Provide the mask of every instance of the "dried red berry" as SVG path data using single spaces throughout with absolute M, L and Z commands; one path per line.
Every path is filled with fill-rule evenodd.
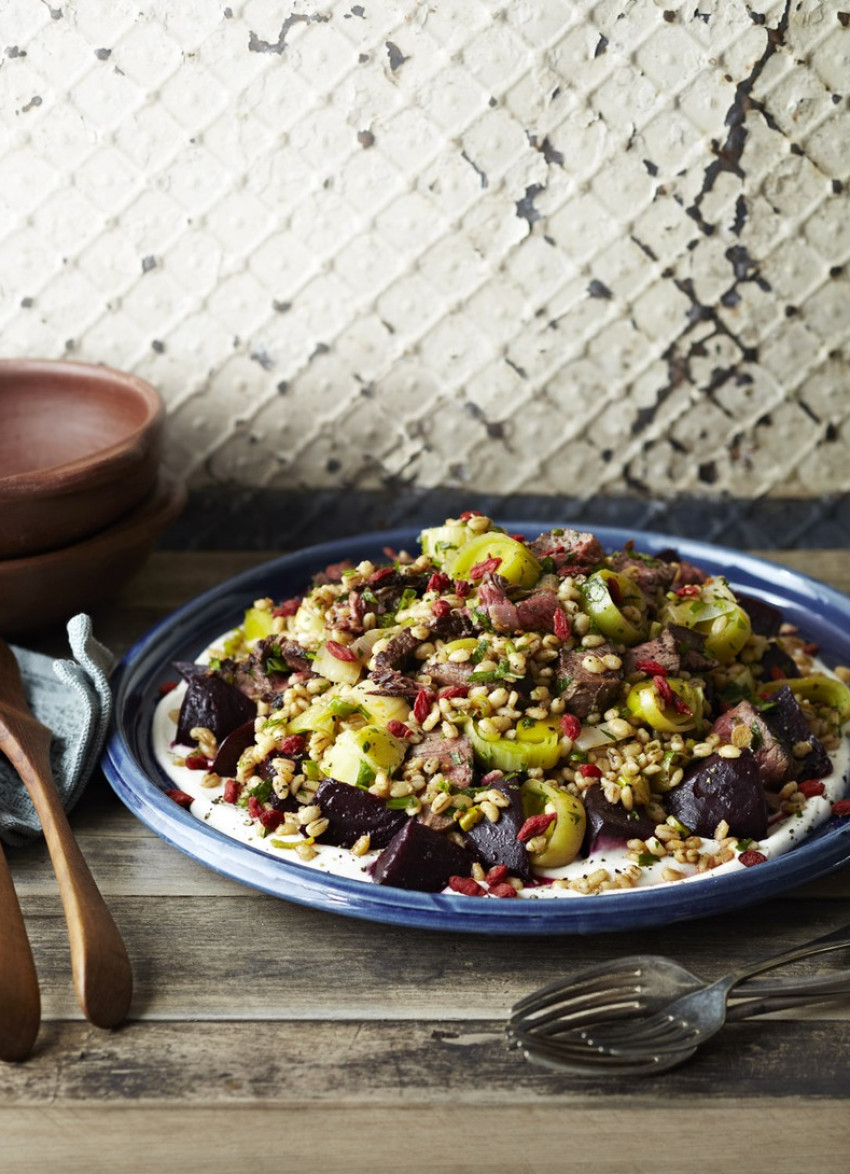
M 385 566 L 377 569 L 370 574 L 367 581 L 371 584 L 377 583 L 395 573 L 394 567 Z
M 654 660 L 649 659 L 635 662 L 635 669 L 650 675 L 666 677 L 668 672 L 666 668 Z
M 619 608 L 622 604 L 622 594 L 620 586 L 617 580 L 613 578 L 605 579 L 605 585 L 613 603 Z
M 409 727 L 397 719 L 393 719 L 388 722 L 386 727 L 388 732 L 401 739 L 407 739 L 412 736 L 412 732 Z
M 449 887 L 454 891 L 469 896 L 483 896 L 484 890 L 472 877 L 451 876 L 448 881 Z
M 486 573 L 495 573 L 500 565 L 502 561 L 501 557 L 493 556 L 475 565 L 470 569 L 469 574 L 471 580 L 481 579 Z
M 820 779 L 809 779 L 799 782 L 796 788 L 808 798 L 824 795 L 825 790 L 825 785 Z
M 526 540 L 525 536 L 521 534 L 515 533 L 508 536 L 515 541 L 526 545 Z
M 516 839 L 520 842 L 525 842 L 534 837 L 543 833 L 557 818 L 555 813 L 542 813 L 527 818 L 517 833 Z
M 473 510 L 469 510 L 460 514 L 459 520 L 463 521 L 467 521 L 473 517 L 479 517 L 484 516 L 481 511 Z
M 471 584 L 469 581 L 462 579 L 458 579 L 455 583 L 455 594 L 461 599 L 467 598 L 471 590 Z
M 584 778 L 595 778 L 597 779 L 602 777 L 602 772 L 600 768 L 594 764 L 588 762 L 587 764 L 583 764 L 578 767 L 578 771 Z
M 653 677 L 653 687 L 665 706 L 673 704 L 673 691 L 669 683 L 664 676 L 657 675 Z
M 206 771 L 210 769 L 211 764 L 211 760 L 205 756 L 200 754 L 195 753 L 187 756 L 184 761 L 184 765 L 191 770 L 202 770 Z
M 571 635 L 571 629 L 570 622 L 563 610 L 559 608 L 554 612 L 553 619 L 553 631 L 556 637 L 560 640 L 568 640 Z
M 327 651 L 336 659 L 343 662 L 358 662 L 357 654 L 350 648 L 335 641 L 328 640 L 326 644 Z
M 429 714 L 431 707 L 433 696 L 430 692 L 424 689 L 420 689 L 417 694 L 413 708 L 413 717 L 421 724 Z
M 223 799 L 224 803 L 232 804 L 236 803 L 243 787 L 235 779 L 227 779 L 224 784 Z
M 455 685 L 446 687 L 438 693 L 438 699 L 451 699 L 457 697 L 466 697 L 470 689 L 468 685 Z
M 278 751 L 281 756 L 286 757 L 298 756 L 304 753 L 306 746 L 306 736 L 298 733 L 285 737 L 278 746 Z
M 579 718 L 570 713 L 566 713 L 561 716 L 560 722 L 563 734 L 574 741 L 581 735 L 582 724 Z
M 688 584 L 681 587 L 675 591 L 675 594 L 680 597 L 698 597 L 700 594 L 700 587 L 696 584 Z
M 850 799 L 844 799 L 833 802 L 832 807 L 832 813 L 837 816 L 842 817 L 850 816 Z
M 165 792 L 166 795 L 181 807 L 188 809 L 191 805 L 193 801 L 193 797 L 187 793 L 179 789 L 172 789 Z
M 518 895 L 516 890 L 510 883 L 503 882 L 489 888 L 490 895 L 499 898 L 514 898 Z
M 495 782 L 502 779 L 504 776 L 501 770 L 496 769 L 488 772 L 481 778 L 481 786 L 490 786 Z
M 814 642 L 808 642 L 803 645 L 803 651 L 808 655 L 816 655 L 819 651 L 819 645 Z
M 505 864 L 500 864 L 492 867 L 486 874 L 485 879 L 488 885 L 492 886 L 503 882 L 507 876 L 509 870 Z
M 248 800 L 247 808 L 249 816 L 254 819 L 256 819 L 260 817 L 264 809 L 258 799 L 254 796 L 250 796 Z
M 273 609 L 272 614 L 275 617 L 285 617 L 294 615 L 297 611 L 302 601 L 302 597 L 298 596 L 281 602 L 277 607 Z
M 258 817 L 261 824 L 266 830 L 273 831 L 283 822 L 284 817 L 279 811 L 271 810 L 263 810 Z
M 432 605 L 432 612 L 434 616 L 441 618 L 450 614 L 451 610 L 450 604 L 445 599 L 436 599 Z
M 426 587 L 426 591 L 433 591 L 441 593 L 447 590 L 451 583 L 449 576 L 442 572 L 433 572 L 429 579 Z
M 738 859 L 743 866 L 750 867 L 764 862 L 768 859 L 763 853 L 757 850 L 750 849 L 740 854 Z

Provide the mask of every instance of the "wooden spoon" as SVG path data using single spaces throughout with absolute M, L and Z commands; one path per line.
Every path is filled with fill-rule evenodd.
M 21 1061 L 30 1053 L 38 1033 L 40 1021 L 40 994 L 34 962 L 24 922 L 5 855 L 0 848 L 0 1061 Z
M 0 637 L 0 745 L 24 783 L 39 818 L 54 867 L 68 928 L 73 979 L 81 1009 L 88 1020 L 99 1027 L 114 1027 L 126 1017 L 132 994 L 132 973 L 123 940 L 89 870 L 71 830 L 52 778 L 49 755 L 51 731 L 34 718 L 27 703 L 16 657 Z

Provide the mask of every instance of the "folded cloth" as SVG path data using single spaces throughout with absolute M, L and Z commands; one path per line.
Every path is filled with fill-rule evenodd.
M 114 656 L 93 637 L 91 617 L 80 613 L 68 622 L 67 629 L 74 660 L 58 660 L 15 646 L 12 650 L 19 664 L 26 695 L 34 716 L 52 731 L 51 760 L 54 780 L 65 808 L 69 811 L 80 797 L 100 756 L 111 717 L 111 695 L 108 678 L 115 663 Z M 41 834 L 41 825 L 22 782 L 4 755 L 0 754 L 0 839 L 13 846 L 23 845 Z

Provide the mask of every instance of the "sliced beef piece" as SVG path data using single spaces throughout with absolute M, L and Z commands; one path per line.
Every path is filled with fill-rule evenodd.
M 371 579 L 357 588 L 357 593 L 363 598 L 364 608 L 380 615 L 392 614 L 398 609 L 405 591 L 411 590 L 418 596 L 422 596 L 426 590 L 430 574 L 404 574 L 397 570 L 385 568 L 380 568 Z
M 544 589 L 536 591 L 524 599 L 517 602 L 516 606 L 518 626 L 527 631 L 541 631 L 552 632 L 555 614 L 560 608 L 556 592 Z
M 581 795 L 585 808 L 587 823 L 584 850 L 585 854 L 615 847 L 621 847 L 633 838 L 645 840 L 654 834 L 656 824 L 643 807 L 638 807 L 628 811 L 619 803 L 612 803 L 606 797 L 602 785 L 595 783 L 586 789 Z
M 664 561 L 646 556 L 635 556 L 629 549 L 614 554 L 610 561 L 613 569 L 626 574 L 635 582 L 650 604 L 655 608 L 661 595 L 669 589 L 675 576 L 675 566 Z
M 287 687 L 291 672 L 312 674 L 311 662 L 305 649 L 297 642 L 272 636 L 256 642 L 249 657 L 238 661 L 231 659 L 223 660 L 216 672 L 230 681 L 250 699 L 270 701 Z
M 478 587 L 478 601 L 480 608 L 486 611 L 493 628 L 500 632 L 515 632 L 520 625 L 516 606 L 508 597 L 506 590 L 508 581 L 496 573 L 488 572 L 483 575 Z
M 390 668 L 376 669 L 368 673 L 368 678 L 378 686 L 375 691 L 378 695 L 391 696 L 400 696 L 415 699 L 422 686 L 413 679 L 403 676 L 398 670 Z
M 832 763 L 828 753 L 820 741 L 810 731 L 805 716 L 790 687 L 785 685 L 771 697 L 772 706 L 764 711 L 764 716 L 774 733 L 790 747 L 802 742 L 810 742 L 811 751 L 802 759 L 794 759 L 794 772 L 790 777 L 800 779 L 825 777 L 833 771 Z
M 435 617 L 430 624 L 431 633 L 436 637 L 448 642 L 456 640 L 470 638 L 476 635 L 477 630 L 472 620 L 465 610 L 454 609 L 443 616 Z
M 381 672 L 387 670 L 403 671 L 412 659 L 413 652 L 418 648 L 420 641 L 409 628 L 404 628 L 399 634 L 391 638 L 384 650 L 375 656 L 375 671 Z
M 681 667 L 681 660 L 674 635 L 669 628 L 664 628 L 656 639 L 633 646 L 627 650 L 624 660 L 624 672 L 630 674 L 638 671 L 652 671 L 648 669 L 641 670 L 639 665 L 653 663 L 663 668 L 671 675 L 677 675 Z
M 372 869 L 373 880 L 377 883 L 412 890 L 435 892 L 445 888 L 451 876 L 469 876 L 478 856 L 472 851 L 457 844 L 447 836 L 433 830 L 416 820 L 407 820 L 378 858 Z
M 557 569 L 574 565 L 585 567 L 597 564 L 604 559 L 604 550 L 596 537 L 588 532 L 581 532 L 571 529 L 553 529 L 542 534 L 528 545 L 530 551 L 537 559 L 550 558 Z
M 793 777 L 797 765 L 791 753 L 790 746 L 786 739 L 778 737 L 766 720 L 764 715 L 746 699 L 717 718 L 712 727 L 712 732 L 718 734 L 726 742 L 730 741 L 735 727 L 742 725 L 749 727 L 754 732 L 751 746 L 763 786 L 769 789 L 777 789 Z
M 330 823 L 321 841 L 349 848 L 363 835 L 369 834 L 371 849 L 384 848 L 410 819 L 404 811 L 388 809 L 383 800 L 359 788 L 331 779 L 326 779 L 320 785 L 316 793 L 316 800 L 324 816 Z
M 472 746 L 469 738 L 465 734 L 449 740 L 437 732 L 430 732 L 423 737 L 422 741 L 412 747 L 412 754 L 425 760 L 436 759 L 439 764 L 438 768 L 455 789 L 464 789 L 472 786 L 474 762 Z
M 676 648 L 680 658 L 680 668 L 693 673 L 700 673 L 715 667 L 716 661 L 705 654 L 704 649 L 707 637 L 702 633 L 690 628 L 680 625 L 671 624 L 667 627 L 676 642 Z
M 520 789 L 515 783 L 502 779 L 491 782 L 490 788 L 503 792 L 510 800 L 510 807 L 501 808 L 499 818 L 495 823 L 485 818 L 471 828 L 464 836 L 478 853 L 485 867 L 491 867 L 504 864 L 510 873 L 526 881 L 532 880 L 531 862 L 525 844 L 516 838 L 525 821 Z
M 556 679 L 558 689 L 568 711 L 579 717 L 585 717 L 594 712 L 603 712 L 617 697 L 623 677 L 623 669 L 607 669 L 601 673 L 593 673 L 583 666 L 584 659 L 590 655 L 601 657 L 614 652 L 612 645 L 604 644 L 593 650 L 581 648 L 573 650 L 562 649 L 559 658 Z
M 768 826 L 767 802 L 758 764 L 750 751 L 744 750 L 738 758 L 726 758 L 713 754 L 689 767 L 681 783 L 665 795 L 665 808 L 692 832 L 710 839 L 722 820 L 728 824 L 731 834 L 744 838 L 761 839 L 766 835 Z
M 179 744 L 189 746 L 194 743 L 190 733 L 193 728 L 209 728 L 220 744 L 230 734 L 245 723 L 253 719 L 256 713 L 256 704 L 235 686 L 210 669 L 200 673 L 194 673 L 188 683 L 179 714 L 176 740 Z
M 463 663 L 448 662 L 429 664 L 426 670 L 433 684 L 443 687 L 466 686 L 470 684 L 470 678 L 475 670 L 475 666 L 469 662 Z

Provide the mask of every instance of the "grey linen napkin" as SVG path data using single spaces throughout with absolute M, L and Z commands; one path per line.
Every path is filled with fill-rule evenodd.
M 93 637 L 91 617 L 80 613 L 68 622 L 67 628 L 73 660 L 58 660 L 15 646 L 11 648 L 18 661 L 28 701 L 35 717 L 52 731 L 51 758 L 54 779 L 66 810 L 70 810 L 78 800 L 100 756 L 111 717 L 111 695 L 108 678 L 115 663 L 113 655 Z M 13 846 L 20 846 L 41 835 L 41 826 L 23 783 L 4 755 L 0 754 L 0 839 Z

